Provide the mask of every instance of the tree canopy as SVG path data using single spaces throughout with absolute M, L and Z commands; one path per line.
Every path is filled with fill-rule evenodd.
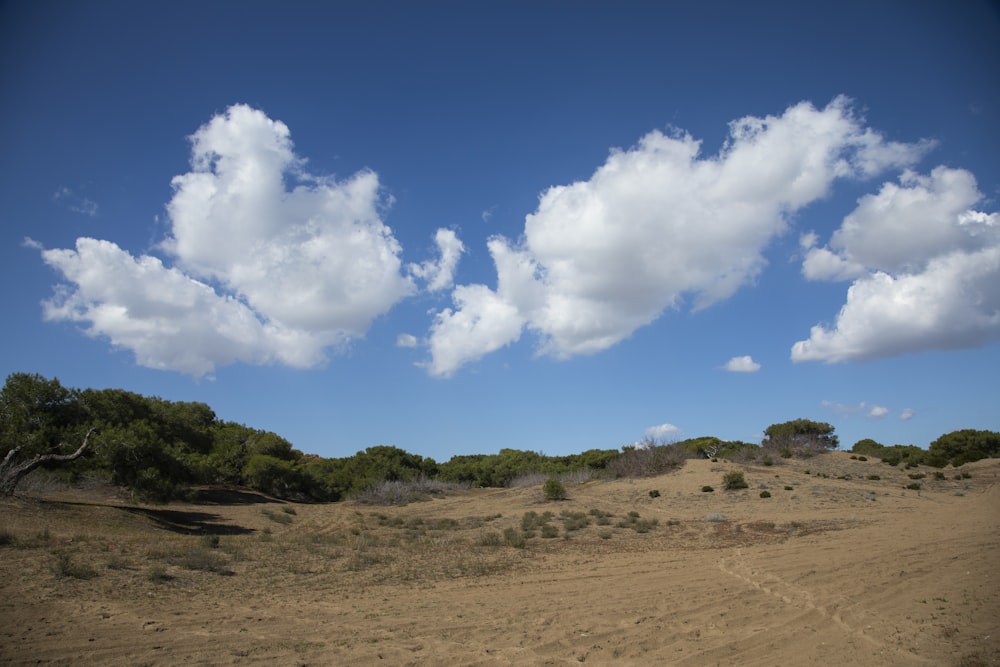
M 39 375 L 12 373 L 0 391 L 0 492 L 11 494 L 25 472 L 41 466 L 70 479 L 83 474 L 98 477 L 128 489 L 139 498 L 156 501 L 170 500 L 194 485 L 239 485 L 290 500 L 335 501 L 355 495 L 383 482 L 409 481 L 427 478 L 487 487 L 505 487 L 524 474 L 539 473 L 552 477 L 580 469 L 610 476 L 640 476 L 659 474 L 680 465 L 687 458 L 709 456 L 753 461 L 757 451 L 775 451 L 782 456 L 809 455 L 834 448 L 839 444 L 832 425 L 801 418 L 767 427 L 762 445 L 704 436 L 666 445 L 587 450 L 579 454 L 552 457 L 539 452 L 506 448 L 495 454 L 456 455 L 443 464 L 390 445 L 375 445 L 338 459 L 304 454 L 279 434 L 219 419 L 210 406 L 197 402 L 171 401 L 117 389 L 73 389 Z M 1000 456 L 1000 434 L 988 431 L 960 430 L 941 436 L 926 450 L 908 445 L 886 447 L 868 438 L 855 444 L 853 451 L 878 456 L 889 463 L 957 465 L 989 456 Z

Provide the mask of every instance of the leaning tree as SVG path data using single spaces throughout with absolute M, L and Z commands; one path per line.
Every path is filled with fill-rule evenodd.
M 38 375 L 15 373 L 9 376 L 0 392 L 0 471 L 0 495 L 12 495 L 22 479 L 36 468 L 48 464 L 72 461 L 84 455 L 95 429 L 87 430 L 78 446 L 67 444 L 67 440 L 79 437 L 80 428 L 78 392 L 64 388 L 57 379 L 48 380 Z

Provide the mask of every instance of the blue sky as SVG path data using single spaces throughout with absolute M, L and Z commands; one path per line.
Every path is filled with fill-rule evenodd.
M 831 422 L 847 448 L 860 438 L 922 446 L 959 427 L 1000 430 L 996 376 L 1000 360 L 1000 12 L 989 2 L 621 2 L 182 2 L 10 2 L 0 6 L 0 202 L 0 262 L 5 310 L 0 372 L 36 372 L 75 387 L 116 387 L 173 400 L 205 401 L 219 417 L 278 432 L 306 452 L 338 457 L 384 443 L 439 460 L 509 447 L 556 455 L 629 444 L 648 435 L 666 440 L 707 435 L 754 441 L 772 423 L 802 417 Z

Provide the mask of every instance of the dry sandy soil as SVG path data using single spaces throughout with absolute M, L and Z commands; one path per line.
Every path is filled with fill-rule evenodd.
M 151 506 L 129 503 L 106 488 L 64 489 L 0 500 L 0 665 L 499 665 L 622 664 L 693 665 L 1000 665 L 1000 460 L 977 461 L 936 480 L 933 469 L 904 470 L 837 452 L 765 468 L 699 460 L 663 476 L 638 480 L 592 481 L 568 487 L 568 501 L 545 502 L 540 486 L 466 491 L 401 507 L 288 504 L 239 490 L 206 490 L 197 502 Z M 721 476 L 729 470 L 744 470 L 750 489 L 724 492 Z M 520 544 L 525 513 L 554 515 Z M 920 491 L 903 488 L 923 472 Z

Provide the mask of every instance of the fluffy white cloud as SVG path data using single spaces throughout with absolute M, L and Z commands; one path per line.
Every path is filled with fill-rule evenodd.
M 439 258 L 435 261 L 429 260 L 419 264 L 408 264 L 408 269 L 412 275 L 427 282 L 427 289 L 431 291 L 438 291 L 449 288 L 453 285 L 453 277 L 459 260 L 464 250 L 464 245 L 453 230 L 441 228 L 436 232 L 435 240 L 439 253 Z
M 658 425 L 649 427 L 645 429 L 644 434 L 647 438 L 658 441 L 664 441 L 673 438 L 683 432 L 680 428 L 670 423 L 664 423 Z
M 418 339 L 410 334 L 402 333 L 397 336 L 396 343 L 397 347 L 408 348 L 412 348 L 416 347 L 418 343 Z
M 141 365 L 176 370 L 200 376 L 230 362 L 282 363 L 301 368 L 324 362 L 324 349 L 364 335 L 372 320 L 417 290 L 413 278 L 402 272 L 401 249 L 389 228 L 382 222 L 380 212 L 388 203 L 375 173 L 364 170 L 343 181 L 305 172 L 305 161 L 295 155 L 287 126 L 250 107 L 236 104 L 192 134 L 191 172 L 173 178 L 174 195 L 167 206 L 171 231 L 159 248 L 175 261 L 171 268 L 152 255 L 133 257 L 113 243 L 80 238 L 74 250 L 45 250 L 42 257 L 68 281 L 45 306 L 45 317 L 89 323 L 87 333 L 109 338 L 115 345 L 132 350 Z M 439 261 L 420 265 L 416 274 L 437 290 L 449 285 L 462 245 L 451 231 L 438 232 Z
M 912 419 L 915 415 L 915 411 L 910 408 L 906 408 L 901 411 L 898 417 L 899 419 L 904 421 Z
M 761 365 L 753 360 L 750 355 L 734 357 L 725 364 L 724 369 L 731 372 L 752 373 L 760 370 Z
M 906 172 L 899 185 L 887 183 L 878 194 L 864 197 L 831 238 L 830 248 L 811 248 L 802 267 L 805 275 L 813 279 L 854 279 L 833 327 L 813 326 L 809 339 L 794 344 L 791 357 L 796 361 L 820 360 L 830 362 L 877 358 L 936 349 L 954 349 L 978 346 L 1000 338 L 1000 216 L 971 209 L 982 199 L 972 175 L 963 170 L 938 167 L 927 177 Z
M 539 336 L 539 352 L 561 358 L 604 350 L 657 318 L 667 308 L 680 306 L 685 296 L 693 297 L 694 308 L 703 308 L 732 295 L 741 286 L 753 280 L 765 263 L 761 252 L 771 239 L 786 230 L 789 215 L 826 194 L 836 178 L 866 177 L 888 166 L 906 166 L 917 159 L 926 146 L 887 143 L 852 114 L 849 101 L 840 97 L 821 110 L 803 102 L 776 116 L 743 118 L 731 123 L 729 140 L 717 156 L 700 157 L 700 143 L 686 135 L 646 134 L 634 148 L 614 151 L 589 180 L 550 188 L 541 195 L 537 210 L 526 218 L 523 237 L 516 244 L 498 236 L 489 245 L 497 270 L 497 291 L 482 285 L 460 286 L 454 292 L 454 308 L 439 313 L 431 330 L 431 374 L 447 376 L 463 365 L 518 339 L 525 326 Z M 491 317 L 483 317 L 486 303 Z
M 220 296 L 210 287 L 185 275 L 177 269 L 165 267 L 159 259 L 146 255 L 136 259 L 113 243 L 89 238 L 79 238 L 74 249 L 43 250 L 42 255 L 46 263 L 60 271 L 74 286 L 57 289 L 56 295 L 43 304 L 45 319 L 87 323 L 85 330 L 89 335 L 108 337 L 113 345 L 133 351 L 139 364 L 153 368 L 178 370 L 198 377 L 210 373 L 216 366 L 233 362 L 262 363 L 278 361 L 297 367 L 309 366 L 322 360 L 321 347 L 334 341 L 320 335 L 290 329 L 274 322 L 263 323 L 248 306 L 231 296 Z
M 888 408 L 881 406 L 876 405 L 871 407 L 867 414 L 868 418 L 879 419 L 885 417 L 889 412 Z

